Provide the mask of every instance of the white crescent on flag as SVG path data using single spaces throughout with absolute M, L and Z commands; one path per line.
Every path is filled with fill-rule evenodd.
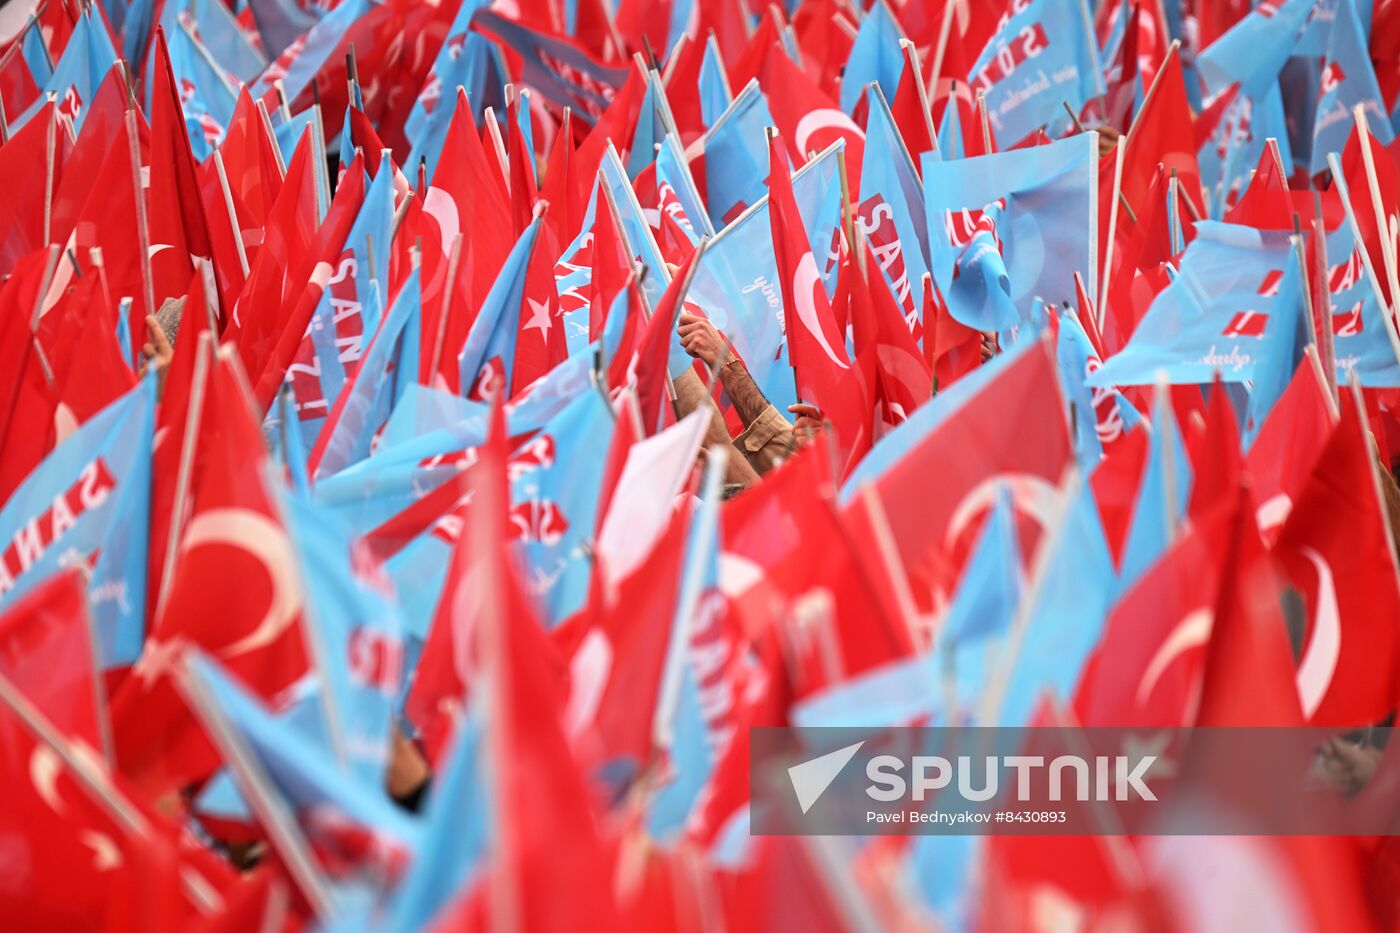
M 1201 647 L 1208 643 L 1213 627 L 1214 613 L 1211 607 L 1200 607 L 1187 614 L 1170 633 L 1150 660 L 1139 684 L 1134 701 L 1139 708 L 1145 705 L 1163 674 L 1181 656 L 1191 649 Z
M 998 486 L 1004 483 L 1009 487 L 1015 510 L 1032 518 L 1044 529 L 1048 528 L 1054 514 L 1059 493 L 1057 487 L 1042 477 L 1027 473 L 1002 473 L 985 478 L 964 495 L 950 518 L 945 541 L 954 542 L 960 537 L 974 518 L 994 505 Z
M 799 120 L 794 134 L 797 152 L 792 154 L 795 160 L 802 160 L 811 148 L 821 149 L 821 146 L 809 146 L 812 136 L 823 130 L 831 130 L 842 136 L 848 136 L 864 141 L 865 133 L 841 110 L 833 108 L 818 108 L 807 113 Z
M 187 552 L 202 546 L 220 544 L 246 551 L 264 565 L 272 593 L 265 616 L 252 631 L 220 652 L 222 658 L 229 659 L 267 646 L 275 642 L 292 624 L 301 610 L 303 593 L 294 573 L 295 558 L 291 544 L 283 528 L 267 517 L 247 509 L 225 508 L 211 510 L 196 516 L 191 522 L 186 534 L 183 551 Z
M 1323 700 L 1332 681 L 1340 654 L 1342 636 L 1339 610 L 1333 574 L 1326 560 L 1315 549 L 1303 547 L 1299 550 L 1313 565 L 1317 574 L 1317 584 L 1312 631 L 1296 674 L 1296 682 L 1304 715 L 1310 719 Z
M 814 289 L 822 287 L 814 259 L 810 251 L 804 253 L 794 273 L 793 292 L 799 318 L 832 362 L 842 369 L 848 369 L 849 365 L 836 354 L 827 339 L 817 312 Z

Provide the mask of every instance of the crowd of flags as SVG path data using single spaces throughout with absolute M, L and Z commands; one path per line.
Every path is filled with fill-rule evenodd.
M 751 835 L 748 729 L 760 726 L 1368 726 L 1388 724 L 1400 699 L 1399 492 L 1388 471 L 1400 456 L 1400 4 L 1386 0 L 468 0 L 44 0 L 0 52 L 0 857 L 2 925 L 35 930 L 1208 930 L 1253 924 L 1301 930 L 1394 928 L 1400 854 L 1387 837 L 1184 839 L 1115 836 L 832 838 Z M 712 321 L 774 408 L 813 405 L 825 424 L 746 489 L 730 481 L 746 451 L 705 441 L 714 420 L 745 429 L 721 378 L 679 344 L 680 315 Z M 412 802 L 387 790 L 406 748 L 432 775 Z M 679 408 L 679 379 L 697 378 L 715 404 Z

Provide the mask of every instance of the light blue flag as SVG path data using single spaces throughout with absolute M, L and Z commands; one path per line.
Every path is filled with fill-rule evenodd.
M 694 246 L 702 236 L 714 237 L 716 232 L 711 222 L 691 172 L 679 139 L 672 132 L 664 138 L 656 156 L 656 183 L 659 192 L 664 185 L 673 192 L 685 216 L 684 222 L 678 224 Z
M 591 289 L 594 240 L 593 230 L 602 180 L 595 178 L 579 231 L 572 242 L 563 250 L 554 267 L 554 277 L 559 303 L 559 313 L 562 318 L 568 355 L 573 356 L 584 351 L 590 344 Z
M 1009 18 L 1003 15 L 999 29 L 981 52 L 966 79 L 973 93 L 985 91 L 988 117 L 997 138 L 1011 146 L 1044 125 L 1060 123 L 1066 101 L 1076 113 L 1088 101 L 1105 93 L 1102 70 L 1087 4 L 1071 0 L 1033 0 L 1019 5 Z
M 1196 57 L 1196 66 L 1210 95 L 1214 95 L 1238 82 L 1243 95 L 1256 100 L 1262 99 L 1295 49 L 1315 4 L 1315 0 L 1288 0 L 1280 5 L 1269 4 L 1256 7 Z
M 701 692 L 701 665 L 710 660 L 696 642 L 705 638 L 720 619 L 717 614 L 727 612 L 727 600 L 719 592 L 720 523 L 722 470 L 711 460 L 697 507 L 690 520 L 666 664 L 664 669 L 656 715 L 664 730 L 656 739 L 664 750 L 670 779 L 651 802 L 647 817 L 650 833 L 659 840 L 679 835 L 693 806 L 706 785 L 717 755 L 724 749 L 711 747 Z M 710 696 L 710 708 L 714 710 L 714 697 Z
M 698 80 L 698 90 L 700 97 L 702 120 L 707 129 L 713 128 L 720 118 L 728 109 L 733 99 L 726 72 L 716 39 L 711 34 L 707 40 Z
M 57 111 L 71 118 L 76 132 L 80 132 L 89 107 L 111 68 L 118 60 L 118 54 L 104 25 L 92 8 L 80 15 L 67 44 L 47 81 L 42 85 L 39 97 L 20 115 L 10 119 L 11 132 L 20 128 L 45 105 L 49 94 L 55 97 Z
M 460 37 L 450 36 L 448 42 L 460 42 L 456 47 L 445 45 L 435 69 L 441 65 L 444 70 L 431 73 L 405 125 L 405 133 L 413 145 L 406 166 L 414 174 L 421 161 L 424 165 L 426 180 L 431 183 L 457 104 L 456 88 L 464 88 L 476 125 L 481 125 L 486 107 L 492 107 L 497 114 L 506 112 L 504 86 L 509 80 L 498 48 L 480 33 L 472 32 Z
M 1119 575 L 1122 593 L 1140 578 L 1166 551 L 1173 537 L 1168 524 L 1178 528 L 1188 505 L 1192 481 L 1191 467 L 1167 392 L 1159 391 L 1157 395 L 1147 461 L 1134 504 L 1131 524 L 1124 548 Z
M 1043 575 L 1026 597 L 1032 600 L 1023 635 L 1011 661 L 1005 691 L 989 724 L 1003 726 L 1028 726 L 1039 701 L 1047 692 L 1062 702 L 1070 701 L 1085 660 L 1097 644 L 1115 592 L 1116 575 L 1100 519 L 1097 505 L 1087 477 L 1082 477 L 1072 491 L 1064 521 L 1051 544 Z
M 263 53 L 253 46 L 232 12 L 221 0 L 168 0 L 162 10 L 161 23 L 169 38 L 178 27 L 184 15 L 189 17 L 195 34 L 221 69 L 243 83 L 250 82 L 267 67 L 267 60 Z
M 897 90 L 904 63 L 900 43 L 904 37 L 901 29 L 883 0 L 876 0 L 860 20 L 860 27 L 845 64 L 840 87 L 840 106 L 845 113 L 851 114 L 870 83 L 878 85 L 886 100 L 892 100 Z
M 1304 27 L 1300 38 L 1293 52 L 1293 56 L 1322 56 L 1326 54 L 1327 45 L 1333 24 L 1339 15 L 1338 10 L 1344 0 L 1316 0 L 1316 4 Z M 1364 42 L 1368 44 L 1371 31 L 1372 11 L 1372 0 L 1353 0 L 1356 20 L 1360 26 Z
M 517 547 L 525 574 L 524 582 L 551 625 L 578 611 L 586 597 L 590 564 L 588 548 L 596 523 L 596 510 L 605 457 L 613 429 L 613 416 L 604 397 L 585 378 L 546 421 L 508 415 L 508 431 L 513 435 L 537 432 L 513 455 L 510 464 L 513 527 L 518 534 Z M 378 453 L 351 469 L 316 484 L 315 500 L 336 512 L 355 534 L 364 534 L 407 510 L 463 467 L 457 461 L 435 464 L 431 456 L 407 458 L 396 448 L 389 449 L 390 458 Z M 402 605 L 409 634 L 424 637 L 451 553 L 451 535 L 439 535 L 430 524 L 385 563 Z M 489 413 L 467 431 L 465 423 L 441 434 L 456 436 L 455 452 L 485 442 Z
M 295 101 L 314 79 L 316 75 L 336 51 L 341 40 L 357 21 L 373 8 L 372 0 L 344 0 L 315 22 L 298 40 L 294 58 L 284 69 L 280 59 L 272 64 L 258 79 L 251 90 L 254 99 L 259 98 L 271 90 L 274 82 L 280 77 L 288 101 Z M 263 29 L 263 22 L 259 19 L 259 28 Z M 268 48 L 276 47 L 269 42 Z M 254 9 L 259 8 L 255 0 Z
M 377 509 L 368 504 L 377 501 L 377 491 L 384 489 L 391 469 L 403 471 L 403 476 L 415 481 L 424 461 L 447 457 L 485 442 L 489 429 L 489 405 L 470 402 L 451 423 L 414 435 L 392 446 L 382 443 L 369 458 L 317 483 L 315 490 L 317 500 L 349 511 L 351 521 L 359 530 L 368 531 L 402 508 L 402 503 L 381 504 Z M 508 434 L 515 438 L 538 430 L 594 385 L 591 354 L 580 354 L 559 364 L 521 396 L 506 404 Z M 456 471 L 456 464 L 449 464 L 448 471 Z M 438 476 L 439 483 L 450 472 Z M 421 485 L 415 495 L 423 494 Z
M 424 813 L 424 829 L 419 853 L 392 898 L 387 929 L 391 933 L 412 933 L 427 928 L 434 916 L 466 888 L 473 873 L 490 849 L 491 812 L 483 730 L 478 717 L 470 714 L 461 720 L 444 767 L 435 780 Z
M 237 100 L 236 93 L 208 51 L 181 23 L 174 30 L 166 33 L 170 61 L 194 158 L 202 162 L 222 140 L 233 115 Z M 147 92 L 148 108 L 151 83 L 148 76 Z M 154 68 L 154 55 L 148 60 Z
M 273 133 L 276 143 L 285 163 L 291 163 L 297 146 L 304 134 L 307 127 L 313 124 L 316 111 L 310 108 L 286 120 L 273 123 Z M 281 112 L 279 108 L 269 115 L 275 121 Z
M 939 158 L 945 161 L 961 160 L 967 157 L 959 107 L 955 98 L 950 97 L 947 104 L 937 132 L 940 147 Z M 932 158 L 935 153 L 926 153 L 923 158 Z
M 1285 118 L 1282 93 L 1277 82 L 1268 87 L 1259 100 L 1239 95 L 1228 105 L 1215 134 L 1198 152 L 1202 184 L 1207 197 L 1208 215 L 1215 220 L 1223 217 L 1227 209 L 1237 201 L 1258 164 L 1270 138 L 1276 140 L 1284 167 L 1293 165 L 1288 124 Z
M 1092 246 L 1097 222 L 1097 135 L 1081 134 L 1046 145 L 949 162 L 924 155 L 923 178 L 929 230 L 930 271 L 944 296 L 952 293 L 954 270 L 981 229 L 1002 242 L 998 255 L 1007 275 L 1003 290 L 1015 307 L 1025 314 L 1036 297 L 1050 304 L 1076 300 L 1075 272 L 1080 272 L 1092 295 L 1097 278 Z M 1011 319 L 1006 312 L 962 319 L 950 298 L 950 312 L 967 326 L 988 331 Z M 987 293 L 997 301 L 999 278 L 986 282 Z M 963 301 L 963 309 L 977 306 Z
M 1343 152 L 1354 121 L 1353 112 L 1358 105 L 1364 108 L 1368 125 L 1377 142 L 1383 146 L 1390 145 L 1394 137 L 1363 32 L 1353 0 L 1336 0 L 1335 15 L 1322 64 L 1321 79 L 1321 96 L 1313 123 L 1310 173 L 1317 173 L 1327 169 L 1327 154 Z
M 348 833 L 366 832 L 372 840 L 370 858 L 359 858 L 355 873 L 337 878 L 320 867 L 319 874 L 334 910 L 345 910 L 345 899 L 360 900 L 358 888 L 368 882 L 375 890 L 385 890 L 400 862 L 419 853 L 423 827 L 389 799 L 382 786 L 366 783 L 339 769 L 324 751 L 270 711 L 226 672 L 219 663 L 196 649 L 187 657 L 185 677 L 195 710 L 232 762 L 239 789 L 260 814 L 270 814 L 275 824 L 291 831 L 308 846 L 336 852 Z M 272 832 L 273 843 L 280 845 L 287 837 Z M 362 838 L 352 843 L 359 849 L 366 845 Z
M 370 342 L 337 420 L 322 430 L 332 432 L 317 441 L 323 448 L 314 472 L 316 480 L 331 475 L 369 456 L 377 432 L 388 419 L 396 400 L 418 376 L 421 339 L 421 295 L 419 273 L 416 268 L 400 291 L 392 307 Z
M 592 565 L 591 542 L 597 523 L 597 505 L 606 459 L 616 418 L 601 391 L 586 390 L 511 456 L 507 471 L 511 479 L 512 523 L 519 535 L 519 550 L 524 559 L 524 585 L 544 613 L 551 626 L 577 612 L 586 601 Z
M 485 61 L 479 50 L 473 50 L 472 37 L 481 35 L 470 30 L 471 20 L 477 9 L 487 5 L 486 0 L 462 0 L 458 9 L 404 125 L 406 136 L 416 143 L 429 118 L 442 107 L 449 117 L 455 102 L 455 90 L 459 85 L 467 89 L 469 101 L 479 98 L 478 87 L 471 78 L 480 81 L 484 75 Z M 416 166 L 416 159 L 407 164 Z
M 294 56 L 299 50 L 296 44 L 314 28 L 326 9 L 319 4 L 308 4 L 304 7 L 295 0 L 247 0 L 246 5 L 251 12 L 261 38 L 263 50 L 275 60 L 273 64 L 274 78 L 285 72 L 284 51 L 290 51 Z
M 907 319 L 923 317 L 921 281 L 928 270 L 928 232 L 925 213 L 923 185 L 890 113 L 885 97 L 877 87 L 867 87 L 868 116 L 861 172 L 860 202 L 856 220 L 869 243 L 886 281 Z
M 1332 266 L 1329 272 L 1333 348 L 1338 383 L 1349 383 L 1353 374 L 1364 388 L 1400 388 L 1400 343 L 1385 319 L 1378 288 L 1367 272 L 1349 223 L 1344 223 L 1328 235 L 1326 250 Z M 1350 195 L 1344 178 L 1336 177 L 1334 181 L 1342 197 L 1349 200 Z
M 649 305 L 654 308 L 664 294 L 670 275 L 651 230 L 651 226 L 643 213 L 628 175 L 615 149 L 609 144 L 599 168 L 598 181 L 607 188 L 617 209 L 619 229 L 627 247 L 640 261 L 644 270 L 640 283 L 641 290 Z
M 778 358 L 784 343 L 782 289 L 773 251 L 766 190 L 750 211 L 720 231 L 701 258 L 686 299 L 697 305 L 734 345 L 757 384 L 775 405 L 780 404 L 774 394 L 792 382 L 791 367 Z M 834 289 L 836 267 L 829 261 L 831 246 L 840 222 L 840 191 L 837 160 L 844 149 L 844 142 L 829 147 L 793 174 L 793 192 L 828 294 Z
M 98 557 L 87 585 L 99 659 L 102 669 L 132 664 L 141 652 L 145 622 L 151 447 L 154 422 L 155 380 L 149 377 L 103 409 L 52 450 L 13 493 L 0 511 L 0 541 L 7 542 L 0 556 L 0 611 L 61 568 L 74 564 L 88 565 L 96 553 Z
M 541 224 L 541 217 L 536 217 L 518 239 L 486 297 L 471 328 L 458 356 L 461 385 L 465 391 L 474 388 L 489 389 L 488 381 L 499 391 L 507 391 L 511 384 L 520 311 L 529 263 Z M 491 392 L 485 391 L 478 393 L 487 398 Z
M 767 195 L 768 157 L 765 129 L 775 124 L 756 80 L 750 80 L 701 138 L 708 212 L 713 228 L 720 231 Z
M 1243 441 L 1246 449 L 1251 445 L 1268 414 L 1287 388 L 1308 344 L 1312 341 L 1312 329 L 1303 292 L 1303 286 L 1297 249 L 1290 249 L 1285 273 L 1278 287 L 1278 296 L 1270 310 L 1258 352 L 1258 359 L 1250 391 Z
M 1002 483 L 997 490 L 994 504 L 965 567 L 954 598 L 942 623 L 940 640 L 946 648 L 956 651 L 963 644 L 985 639 L 1004 632 L 1019 601 L 1022 588 L 1021 558 L 1016 527 L 1016 516 L 1009 487 Z
M 1011 226 L 1007 221 L 1006 201 L 998 199 L 985 207 L 978 215 L 968 211 L 961 219 L 962 229 L 958 235 L 969 236 L 954 264 L 954 275 L 945 293 L 948 310 L 955 319 L 978 330 L 1001 333 L 1013 330 L 1031 319 L 1022 315 L 1011 295 L 1011 280 L 1003 250 L 1014 251 L 1014 243 L 1010 242 Z M 1035 295 L 1031 303 L 1045 301 L 1041 296 Z
M 54 67 L 44 41 L 42 31 L 37 25 L 37 21 L 32 15 L 25 28 L 21 44 L 21 53 L 35 85 L 42 88 L 47 85 L 53 73 Z
M 1076 314 L 1066 309 L 1059 314 L 1059 331 L 1056 351 L 1057 369 L 1066 402 L 1072 408 L 1070 423 L 1074 425 L 1076 456 L 1082 470 L 1088 474 L 1103 457 L 1103 443 L 1136 428 L 1142 421 L 1140 413 L 1121 393 L 1109 388 L 1090 389 L 1085 382 L 1086 376 L 1102 364 Z M 1097 410 L 1105 396 L 1113 399 L 1115 414 L 1100 425 Z
M 1288 264 L 1288 234 L 1257 230 L 1253 228 L 1210 221 L 1196 224 L 1197 235 L 1184 254 L 1179 275 L 1155 299 L 1125 347 L 1085 380 L 1092 387 L 1152 384 L 1161 372 L 1170 384 L 1204 384 L 1212 382 L 1218 371 L 1225 382 L 1244 382 L 1253 379 L 1266 325 L 1280 299 L 1274 287 Z
M 337 759 L 370 787 L 383 785 L 391 743 L 390 728 L 393 702 L 407 680 L 402 630 L 396 602 L 383 573 L 359 550 L 363 548 L 333 515 L 298 496 L 282 494 L 282 503 L 306 594 L 307 638 L 328 698 L 329 724 Z
M 434 431 L 446 429 L 463 420 L 489 417 L 490 407 L 489 403 L 465 399 L 454 393 L 418 384 L 407 387 L 381 432 L 375 455 Z
M 648 71 L 646 88 L 640 107 L 629 148 L 626 169 L 629 181 L 635 180 L 655 160 L 657 149 L 665 135 L 667 122 L 663 117 L 663 110 L 666 106 L 665 92 L 657 71 Z

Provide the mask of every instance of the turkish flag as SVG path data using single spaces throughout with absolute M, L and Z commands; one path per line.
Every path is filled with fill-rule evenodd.
M 210 774 L 219 758 L 174 690 L 171 674 L 173 661 L 188 646 L 198 646 L 215 657 L 257 694 L 270 702 L 307 671 L 307 652 L 300 626 L 304 599 L 292 543 L 266 482 L 272 473 L 259 423 L 254 415 L 250 392 L 231 348 L 222 348 L 212 370 L 198 440 L 193 508 L 181 532 L 172 575 L 141 657 L 114 698 L 112 712 L 120 766 L 145 785 L 167 789 Z
M 868 400 L 868 390 L 860 371 L 847 356 L 844 335 L 838 327 L 816 265 L 792 189 L 791 176 L 781 138 L 775 135 L 769 142 L 770 172 L 769 215 L 785 312 L 784 324 L 800 399 L 816 405 L 835 428 L 838 461 L 844 474 L 870 447 L 872 408 Z
M 1400 578 L 1376 474 L 1376 460 L 1366 431 L 1360 399 L 1350 392 L 1342 393 L 1342 417 L 1302 489 L 1273 549 L 1292 584 L 1304 595 L 1308 619 L 1296 678 L 1304 712 L 1311 724 L 1322 726 L 1363 726 L 1384 718 L 1397 705 L 1400 663 Z

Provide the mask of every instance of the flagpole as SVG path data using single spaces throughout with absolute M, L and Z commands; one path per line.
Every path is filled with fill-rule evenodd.
M 985 726 L 998 726 L 1003 702 L 1027 630 L 1048 578 L 1052 559 L 1065 532 L 1079 474 L 1072 457 L 1063 471 L 1057 492 L 1053 512 L 1044 526 L 1040 543 L 1032 560 L 1028 582 L 1013 616 L 1009 633 L 996 659 L 995 675 L 989 679 L 982 693 L 977 719 L 979 724 Z
M 280 180 L 284 180 L 286 175 L 286 165 L 280 147 L 277 142 L 276 134 L 271 122 L 270 116 L 262 99 L 259 99 L 253 103 L 262 121 L 273 153 L 274 161 L 278 171 Z
M 985 90 L 978 90 L 976 98 L 976 105 L 984 146 L 984 154 L 993 154 L 993 149 L 989 115 L 986 103 Z
M 226 763 L 239 779 L 240 788 L 276 847 L 288 872 L 296 881 L 318 917 L 329 920 L 333 915 L 334 900 L 307 842 L 287 804 L 273 787 L 271 780 L 210 692 L 202 677 L 195 672 L 188 654 L 182 654 L 176 662 L 175 681 L 180 693 L 197 715 L 210 738 L 224 755 Z
M 195 350 L 195 359 L 179 459 L 176 472 L 176 481 L 158 594 L 152 618 L 158 618 L 169 596 L 185 511 L 191 485 L 195 445 L 201 423 L 208 378 L 213 352 L 213 339 L 210 331 L 201 331 Z
M 246 278 L 249 272 L 249 266 L 242 234 L 220 150 L 216 147 L 212 155 L 217 177 L 228 216 L 242 274 Z
M 56 130 L 59 113 L 56 107 L 50 117 L 46 135 L 45 195 L 44 199 L 43 230 L 44 243 L 51 243 L 52 211 L 55 183 L 56 157 Z
M 1340 164 L 1336 153 L 1329 153 L 1327 160 L 1354 239 L 1356 252 L 1361 260 L 1379 309 L 1379 316 L 1385 329 L 1397 362 L 1400 363 L 1400 339 L 1381 289 L 1379 280 L 1368 252 L 1364 247 L 1360 228 Z
M 1165 371 L 1158 371 L 1154 403 L 1157 437 L 1161 445 L 1164 526 L 1168 548 L 1178 538 L 1178 519 L 1175 502 L 1178 484 L 1175 468 L 1174 452 L 1167 447 L 1170 439 L 1167 427 L 1177 430 L 1168 420 L 1174 418 L 1173 408 L 1170 398 L 1170 390 Z
M 447 324 L 451 308 L 451 303 L 460 261 L 463 237 L 460 230 L 455 236 L 450 250 L 445 292 L 442 300 L 429 370 L 430 383 L 436 380 L 438 376 L 445 344 Z
M 1371 148 L 1371 138 L 1366 114 L 1363 105 L 1356 105 L 1354 113 L 1360 144 L 1361 154 L 1373 210 L 1380 229 L 1382 257 L 1385 267 L 1391 300 L 1390 307 L 1393 311 L 1396 302 L 1400 300 L 1400 277 L 1397 273 L 1397 263 L 1389 216 L 1385 210 Z M 1358 248 L 1363 242 L 1358 236 Z
M 147 207 L 141 175 L 141 166 L 139 142 L 135 110 L 127 109 L 125 120 L 131 164 L 137 223 L 137 230 L 142 281 L 147 314 L 154 316 L 156 312 L 150 256 L 150 239 L 147 212 Z
M 1128 209 L 1121 190 L 1124 156 L 1129 137 L 1125 135 L 1116 147 L 1115 163 L 1107 235 L 1101 280 L 1098 284 L 1099 299 L 1095 314 L 1101 335 L 1105 329 L 1107 296 L 1113 273 L 1112 263 L 1116 240 L 1120 199 L 1124 200 L 1124 209 Z
M 931 71 L 935 98 L 938 92 L 938 83 L 940 79 L 947 46 L 950 36 L 954 12 L 958 4 L 955 0 L 947 0 L 939 32 L 934 49 Z
M 905 51 L 924 123 L 934 151 L 939 151 L 938 137 L 932 119 L 930 98 L 920 70 L 918 53 L 912 41 L 904 37 L 899 44 Z M 949 1 L 949 8 L 953 5 L 952 0 Z

